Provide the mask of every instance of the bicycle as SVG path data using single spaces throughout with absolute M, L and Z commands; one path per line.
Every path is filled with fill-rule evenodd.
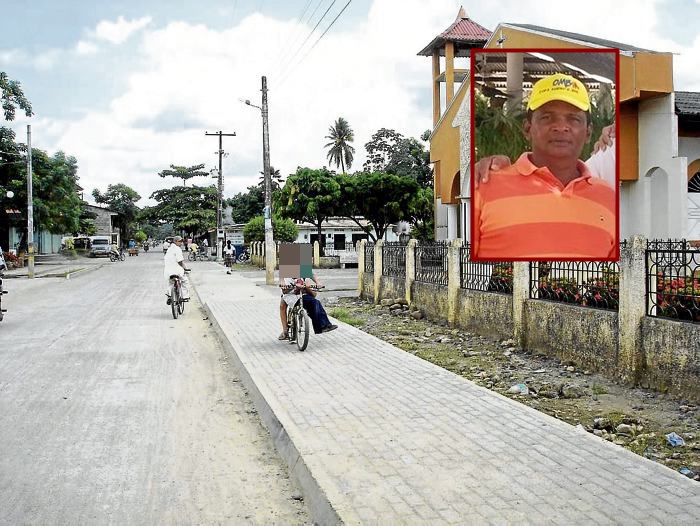
M 304 351 L 308 346 L 310 330 L 310 319 L 308 314 L 303 306 L 303 295 L 301 291 L 305 286 L 304 280 L 298 278 L 292 290 L 283 294 L 283 298 L 287 306 L 287 335 L 290 343 L 296 343 L 299 350 Z M 316 287 L 306 286 L 307 289 L 318 291 L 323 287 Z
M 250 255 L 247 247 L 245 247 L 236 258 L 239 263 L 244 263 L 250 259 Z
M 0 266 L 0 321 L 2 321 L 4 317 L 4 313 L 7 312 L 7 309 L 2 308 L 2 296 L 8 293 L 8 291 L 4 290 L 3 285 L 3 279 L 4 261 L 0 260 L 1 261 Z M 0 251 L 0 257 L 3 255 Z
M 183 314 L 185 309 L 185 303 L 189 299 L 183 299 L 181 294 L 182 282 L 180 275 L 175 274 L 170 276 L 170 305 L 172 314 L 174 319 L 177 319 L 179 315 Z M 189 268 L 184 271 L 189 273 Z

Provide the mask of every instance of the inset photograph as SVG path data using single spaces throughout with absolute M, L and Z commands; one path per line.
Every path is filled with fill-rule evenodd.
M 472 127 L 471 140 L 471 260 L 476 261 L 619 261 L 619 173 L 617 159 L 616 124 L 619 102 L 616 86 L 618 75 L 618 49 L 604 49 L 593 51 L 472 49 L 471 64 Z

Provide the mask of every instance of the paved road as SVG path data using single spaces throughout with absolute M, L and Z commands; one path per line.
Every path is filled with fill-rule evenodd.
M 66 278 L 6 279 L 6 318 L 0 324 L 0 524 L 309 524 L 306 505 L 291 497 L 298 493 L 244 390 L 195 298 L 181 319 L 173 320 L 165 301 L 161 270 L 162 252 L 154 251 L 116 263 L 85 261 L 93 270 Z

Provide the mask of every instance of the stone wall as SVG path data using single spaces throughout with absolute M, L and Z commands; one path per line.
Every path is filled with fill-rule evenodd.
M 632 385 L 639 385 L 670 393 L 700 404 L 700 325 L 654 317 L 646 315 L 645 256 L 646 239 L 636 236 L 621 250 L 618 311 L 589 308 L 571 304 L 529 298 L 529 262 L 513 263 L 513 293 L 509 294 L 464 289 L 460 287 L 459 240 L 455 241 L 448 251 L 449 286 L 416 282 L 413 262 L 416 240 L 411 240 L 406 248 L 406 278 L 382 276 L 382 240 L 374 246 L 374 272 L 364 272 L 364 240 L 358 243 L 358 295 L 378 305 L 382 299 L 405 298 L 413 310 L 419 309 L 428 319 L 443 322 L 479 334 L 500 339 L 514 339 L 521 348 L 551 356 Z

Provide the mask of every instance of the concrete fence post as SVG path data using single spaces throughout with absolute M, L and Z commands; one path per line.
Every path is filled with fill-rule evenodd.
M 319 268 L 320 266 L 320 245 L 318 241 L 314 241 L 313 246 L 313 263 L 312 263 L 314 268 Z
M 512 303 L 513 325 L 513 337 L 518 348 L 522 349 L 526 348 L 527 342 L 526 336 L 527 330 L 525 316 L 525 303 L 529 299 L 530 277 L 530 262 L 513 262 L 513 288 Z
M 358 260 L 358 298 L 364 298 L 364 292 L 363 294 L 364 287 L 365 261 L 365 248 L 367 243 L 368 242 L 364 239 L 357 241 L 356 248 Z
M 415 259 L 416 248 L 418 243 L 417 239 L 409 239 L 406 249 L 405 272 L 405 298 L 409 305 L 412 303 L 412 286 L 415 281 L 415 274 L 416 270 Z
M 636 384 L 640 377 L 643 364 L 642 341 L 642 322 L 646 312 L 646 272 L 645 267 L 647 239 L 640 235 L 635 235 L 621 248 L 620 259 L 618 325 L 618 373 L 621 381 L 631 384 Z
M 374 304 L 379 304 L 381 299 L 380 290 L 383 262 L 383 250 L 384 240 L 379 239 L 375 244 L 374 249 L 374 268 L 373 283 L 374 289 L 373 294 Z
M 461 284 L 461 268 L 460 249 L 462 246 L 462 240 L 458 238 L 452 241 L 448 247 L 447 259 L 448 277 L 448 285 L 447 322 L 450 327 L 454 327 L 456 323 L 458 311 L 458 304 L 459 292 Z

